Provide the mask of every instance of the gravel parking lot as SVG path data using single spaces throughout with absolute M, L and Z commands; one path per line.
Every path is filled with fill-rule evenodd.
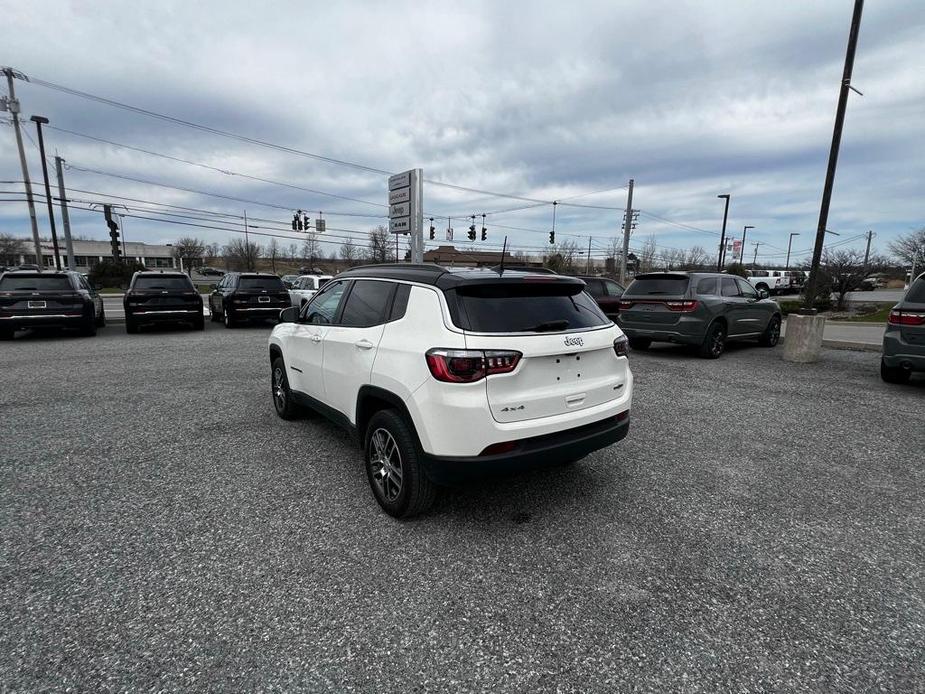
M 637 388 L 630 434 L 626 440 L 573 466 L 452 490 L 428 516 L 399 523 L 382 514 L 371 495 L 358 453 L 341 431 L 316 418 L 290 423 L 275 418 L 269 398 L 266 326 L 229 331 L 208 323 L 205 332 L 163 331 L 126 337 L 122 326 L 107 326 L 97 338 L 27 337 L 0 344 L 2 448 L 0 502 L 0 688 L 7 690 L 293 690 L 393 692 L 432 691 L 922 691 L 925 681 L 925 483 L 925 380 L 889 387 L 878 379 L 878 354 L 828 351 L 818 365 L 786 365 L 779 350 L 733 347 L 720 361 L 700 361 L 673 347 L 631 355 Z

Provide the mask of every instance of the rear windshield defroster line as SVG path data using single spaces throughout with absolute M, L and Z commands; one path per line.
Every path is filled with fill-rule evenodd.
M 475 332 L 499 333 L 514 332 L 549 332 L 551 324 L 553 328 L 563 325 L 562 330 L 572 330 L 606 326 L 611 322 L 600 310 L 595 301 L 586 293 L 582 291 L 582 285 L 545 283 L 529 284 L 500 283 L 463 286 L 447 292 L 450 305 L 455 308 L 454 320 L 460 328 Z

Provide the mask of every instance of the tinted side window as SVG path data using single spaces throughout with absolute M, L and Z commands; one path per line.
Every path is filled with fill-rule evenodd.
M 393 299 L 389 321 L 399 320 L 404 316 L 406 311 L 411 289 L 411 285 L 403 284 L 398 284 L 396 287 L 394 299 Z
M 903 300 L 912 303 L 925 303 L 925 278 L 920 278 L 913 283 L 907 293 Z
M 735 297 L 739 296 L 739 291 L 734 278 L 722 278 L 722 296 L 727 297 Z
M 324 292 L 320 292 L 306 307 L 306 319 L 308 323 L 325 324 L 333 323 L 336 316 L 341 299 L 346 288 L 346 282 L 341 281 L 333 284 L 326 287 Z
M 596 298 L 605 296 L 603 284 L 599 279 L 585 279 L 586 287 L 586 291 Z
M 625 289 L 616 282 L 608 280 L 603 281 L 607 294 L 610 296 L 620 297 L 624 293 Z
M 758 298 L 757 290 L 751 285 L 747 281 L 740 279 L 736 279 L 740 290 L 743 295 L 748 298 Z
M 705 296 L 713 296 L 717 295 L 717 278 L 705 278 L 698 281 L 696 290 L 698 295 Z
M 386 318 L 386 310 L 390 306 L 394 284 L 389 282 L 366 280 L 356 280 L 347 298 L 340 324 L 349 327 L 369 327 L 384 323 Z

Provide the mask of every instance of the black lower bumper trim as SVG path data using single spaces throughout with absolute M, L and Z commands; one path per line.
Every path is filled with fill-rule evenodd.
M 438 484 L 452 484 L 475 478 L 514 473 L 526 470 L 563 464 L 583 457 L 595 451 L 613 444 L 625 438 L 628 433 L 630 420 L 628 414 L 621 419 L 622 414 L 574 429 L 520 440 L 516 449 L 510 452 L 497 455 L 456 457 L 438 456 L 424 453 L 422 459 L 425 472 L 430 480 Z

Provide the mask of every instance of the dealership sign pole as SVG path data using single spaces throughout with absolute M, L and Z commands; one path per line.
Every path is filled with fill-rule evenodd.
M 394 175 L 389 178 L 389 232 L 395 234 L 410 234 L 411 246 L 411 262 L 416 263 L 423 263 L 423 178 L 422 169 L 414 169 Z

